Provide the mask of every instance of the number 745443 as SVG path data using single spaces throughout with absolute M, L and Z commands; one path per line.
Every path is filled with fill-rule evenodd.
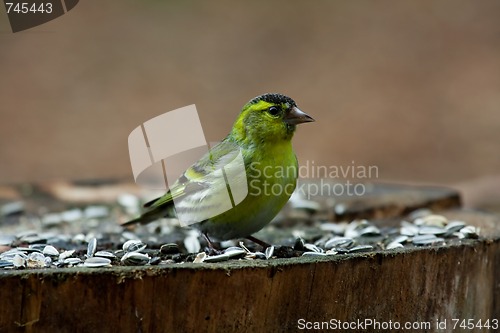
M 49 14 L 52 13 L 52 3 L 48 2 L 46 3 L 42 3 L 36 4 L 38 3 L 19 2 L 15 3 L 11 2 L 12 3 L 6 2 L 7 10 L 7 14 L 14 13 L 24 14 L 31 13 L 45 13 Z

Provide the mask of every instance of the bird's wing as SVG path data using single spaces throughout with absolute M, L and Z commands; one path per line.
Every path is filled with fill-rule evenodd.
M 164 214 L 175 205 L 176 214 L 182 224 L 190 224 L 197 223 L 218 215 L 232 208 L 232 203 L 225 177 L 230 173 L 232 182 L 236 186 L 246 180 L 243 159 L 238 145 L 226 138 L 214 147 L 198 161 L 185 171 L 165 195 L 149 202 L 144 205 L 149 210 L 139 218 L 130 222 L 141 222 L 146 223 L 161 216 L 160 211 Z M 241 163 L 233 163 L 238 156 L 241 158 Z
M 244 190 L 247 190 L 245 163 L 239 146 L 227 138 L 212 148 L 205 156 L 192 166 L 184 173 L 184 177 L 189 181 L 184 185 L 183 196 L 174 197 L 175 208 L 177 216 L 182 224 L 192 224 L 201 222 L 221 214 L 231 209 L 236 204 L 242 200 L 237 200 L 233 197 L 237 194 L 239 188 L 244 186 Z

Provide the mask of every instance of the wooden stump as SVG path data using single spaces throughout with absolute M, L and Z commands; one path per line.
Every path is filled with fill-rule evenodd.
M 0 271 L 0 295 L 2 302 L 0 309 L 0 332 L 290 332 L 320 324 L 323 330 L 342 331 L 342 323 L 356 324 L 354 331 L 376 332 L 377 325 L 390 325 L 396 331 L 409 331 L 402 326 L 407 322 L 420 325 L 419 332 L 451 331 L 455 320 L 500 319 L 500 223 L 497 216 L 465 211 L 454 208 L 440 212 L 449 218 L 465 220 L 470 224 L 481 228 L 481 240 L 466 240 L 461 244 L 333 256 L 325 258 L 309 257 L 263 261 L 234 261 L 210 264 L 175 264 L 159 267 L 118 267 L 94 269 L 82 268 Z M 457 194 L 446 190 L 448 195 L 431 198 L 419 193 L 427 204 L 439 202 L 456 202 Z M 375 194 L 375 207 L 396 205 L 397 197 L 393 196 L 381 206 Z M 446 321 L 446 330 L 439 330 L 437 324 Z M 380 331 L 391 331 L 387 326 L 381 326 Z M 466 331 L 486 332 L 485 328 Z M 446 204 L 444 208 L 455 206 Z

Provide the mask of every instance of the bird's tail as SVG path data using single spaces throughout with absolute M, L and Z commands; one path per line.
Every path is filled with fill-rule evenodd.
M 126 222 L 122 224 L 121 225 L 121 226 L 126 227 L 136 224 L 141 223 L 146 223 L 148 222 L 143 222 L 143 217 L 141 216 Z

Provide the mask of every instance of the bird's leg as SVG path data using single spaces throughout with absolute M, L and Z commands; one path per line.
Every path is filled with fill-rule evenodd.
M 207 242 L 210 248 L 214 248 L 213 244 L 209 238 L 207 234 L 208 233 L 203 232 L 202 234 L 205 239 Z
M 272 245 L 267 243 L 252 236 L 248 236 L 245 238 L 257 244 L 262 246 L 265 249 L 271 246 Z
M 203 232 L 202 234 L 205 239 L 207 242 L 209 247 L 207 248 L 206 249 L 208 253 L 206 254 L 211 255 L 217 255 L 222 253 L 222 251 L 215 248 L 215 247 L 212 242 L 209 238 L 207 233 Z

